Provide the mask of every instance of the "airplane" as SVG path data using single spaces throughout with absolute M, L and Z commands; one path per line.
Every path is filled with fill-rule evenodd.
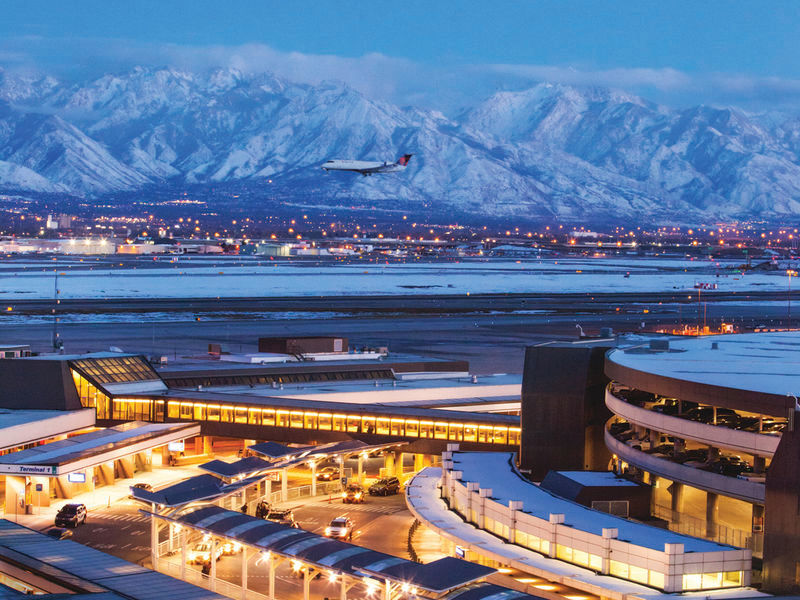
M 411 154 L 405 154 L 394 163 L 382 162 L 376 162 L 349 160 L 330 160 L 324 163 L 321 168 L 327 172 L 331 170 L 356 172 L 368 177 L 376 173 L 392 173 L 405 169 L 413 155 Z

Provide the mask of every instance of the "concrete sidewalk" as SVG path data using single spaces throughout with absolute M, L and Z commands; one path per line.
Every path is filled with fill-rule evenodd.
M 9 520 L 34 529 L 41 530 L 54 525 L 55 516 L 59 509 L 66 504 L 73 503 L 82 503 L 86 505 L 90 518 L 92 510 L 109 507 L 116 503 L 129 497 L 131 486 L 139 482 L 147 482 L 155 488 L 164 487 L 203 473 L 196 465 L 181 467 L 155 468 L 151 471 L 139 473 L 134 478 L 117 480 L 113 485 L 100 487 L 93 491 L 78 495 L 71 499 L 59 499 L 52 502 L 50 506 L 44 507 L 34 507 L 34 514 L 27 514 L 7 512 L 2 517 Z

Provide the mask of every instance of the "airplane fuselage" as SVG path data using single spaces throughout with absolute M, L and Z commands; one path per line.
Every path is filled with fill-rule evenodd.
M 321 168 L 326 171 L 339 171 L 356 172 L 366 176 L 378 173 L 389 173 L 401 171 L 406 168 L 411 155 L 406 155 L 396 162 L 380 162 L 349 160 L 330 160 L 324 163 Z

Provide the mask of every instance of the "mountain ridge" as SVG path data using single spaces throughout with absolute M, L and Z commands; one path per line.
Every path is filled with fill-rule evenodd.
M 737 109 L 702 106 L 674 110 L 620 90 L 542 83 L 525 90 L 498 92 L 453 118 L 421 107 L 402 107 L 369 98 L 339 82 L 327 81 L 317 85 L 297 84 L 267 73 L 247 74 L 232 68 L 200 74 L 176 69 L 139 67 L 80 83 L 61 82 L 49 76 L 15 77 L 0 69 L 0 190 L 61 192 L 89 198 L 161 184 L 210 184 L 273 178 L 319 201 L 353 199 L 379 202 L 398 201 L 422 209 L 433 202 L 457 212 L 496 217 L 587 219 L 710 219 L 785 218 L 800 214 L 800 120 L 797 116 L 751 115 Z M 408 169 L 399 175 L 368 177 L 325 175 L 316 167 L 329 158 L 391 160 L 407 151 L 416 154 Z

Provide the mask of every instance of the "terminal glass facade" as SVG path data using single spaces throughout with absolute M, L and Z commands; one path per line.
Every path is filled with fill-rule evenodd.
M 109 396 L 99 389 L 76 370 L 72 368 L 71 372 L 82 406 L 88 408 L 96 408 L 97 419 L 111 419 L 110 402 Z
M 395 437 L 420 438 L 505 445 L 519 445 L 521 428 L 502 425 L 460 421 L 412 418 L 386 415 L 352 414 L 341 412 L 327 412 L 315 410 L 292 410 L 284 408 L 184 401 L 167 401 L 167 417 L 173 419 L 203 421 L 203 420 L 264 426 L 313 430 L 383 435 Z M 114 411 L 116 416 L 118 408 L 115 402 Z
M 141 381 L 158 381 L 159 377 L 155 374 L 150 366 L 139 356 L 122 356 L 111 358 L 91 358 L 72 361 L 72 365 L 84 375 L 100 384 L 127 383 Z
M 293 410 L 285 408 L 207 402 L 162 400 L 142 398 L 115 398 L 111 404 L 113 408 L 108 417 L 97 417 L 118 420 L 138 419 L 142 420 L 163 421 L 165 416 L 170 420 L 207 421 L 310 430 L 370 434 L 410 438 L 425 438 L 461 442 L 472 442 L 502 445 L 519 445 L 521 428 L 502 424 L 489 424 L 480 422 L 413 418 L 404 416 L 357 414 L 342 412 L 311 410 Z

